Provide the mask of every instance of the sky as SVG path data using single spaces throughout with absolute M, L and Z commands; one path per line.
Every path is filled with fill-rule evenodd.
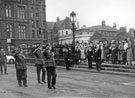
M 76 14 L 77 21 L 79 21 L 79 25 L 81 28 L 84 24 L 85 25 L 88 27 L 97 25 L 101 25 L 101 21 L 105 19 L 106 25 L 113 26 L 114 21 L 115 22 L 117 26 L 117 28 L 123 27 L 127 27 L 127 29 L 131 28 L 135 28 L 135 0 L 46 0 L 46 9 L 47 21 L 56 21 L 57 17 L 61 18 L 59 19 L 61 20 L 65 19 L 66 16 L 70 17 L 70 14 L 73 10 Z

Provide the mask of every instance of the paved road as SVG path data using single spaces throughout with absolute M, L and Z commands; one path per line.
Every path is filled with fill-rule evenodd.
M 57 81 L 57 86 L 56 84 L 57 89 L 56 90 L 47 88 L 47 84 L 38 84 L 36 80 L 36 78 L 35 67 L 29 66 L 28 69 L 28 86 L 27 88 L 23 87 L 18 87 L 17 83 L 16 78 L 15 72 L 14 65 L 8 65 L 8 75 L 0 75 L 0 98 L 36 98 L 55 97 L 127 97 L 133 97 L 135 98 L 135 86 L 130 86 L 122 84 L 124 83 L 135 82 L 135 78 L 133 77 L 120 76 L 114 75 L 110 75 L 98 73 L 94 73 L 77 71 L 72 70 L 68 71 L 64 69 L 57 69 L 58 74 Z

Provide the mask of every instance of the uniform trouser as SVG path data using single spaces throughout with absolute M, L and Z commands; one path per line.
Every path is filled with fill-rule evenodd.
M 22 81 L 23 81 L 23 85 L 27 85 L 27 69 L 16 69 L 17 80 L 19 85 L 22 85 Z
M 66 69 L 69 70 L 69 68 L 70 64 L 68 60 L 65 60 Z
M 43 65 L 42 64 L 38 64 L 36 65 L 37 69 L 37 81 L 40 82 L 40 74 L 42 70 L 42 81 L 45 81 L 45 70 L 43 70 Z
M 101 70 L 101 61 L 96 61 L 96 68 L 97 70 Z
M 0 66 L 1 70 L 1 74 L 3 74 L 3 68 L 4 66 L 5 75 L 7 72 L 7 64 L 5 63 Z
M 47 77 L 48 87 L 54 86 L 56 84 L 56 80 L 55 69 L 56 71 L 55 67 L 46 67 L 47 73 Z
M 92 68 L 92 59 L 88 59 L 88 68 Z

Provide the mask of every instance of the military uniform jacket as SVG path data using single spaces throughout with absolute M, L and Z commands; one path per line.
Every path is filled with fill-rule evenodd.
M 21 54 L 15 54 L 14 57 L 16 61 L 15 62 L 15 68 L 18 69 L 27 69 L 25 61 L 25 56 Z
M 56 67 L 56 64 L 54 58 L 54 54 L 51 52 L 46 52 L 46 51 L 43 53 L 45 57 L 45 66 L 48 67 Z
M 43 54 L 42 54 L 41 50 L 38 50 L 34 52 L 34 54 L 36 58 L 35 59 L 35 63 L 38 64 L 44 64 Z M 39 51 L 39 52 L 38 53 L 38 51 Z

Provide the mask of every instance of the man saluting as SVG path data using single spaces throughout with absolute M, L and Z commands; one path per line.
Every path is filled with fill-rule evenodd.
M 15 60 L 16 76 L 17 76 L 18 83 L 19 87 L 20 85 L 21 87 L 23 82 L 23 86 L 26 87 L 27 87 L 27 69 L 25 60 L 25 56 L 22 54 L 22 50 L 21 49 L 17 49 L 12 52 L 13 54 L 12 55 L 14 56 Z
M 36 64 L 35 65 L 37 69 L 37 79 L 38 83 L 41 83 L 40 76 L 41 70 L 42 72 L 42 82 L 45 83 L 46 83 L 45 80 L 45 66 L 43 62 L 43 54 L 41 48 L 41 47 L 39 44 L 34 51 L 33 53 L 34 53 L 36 60 Z

